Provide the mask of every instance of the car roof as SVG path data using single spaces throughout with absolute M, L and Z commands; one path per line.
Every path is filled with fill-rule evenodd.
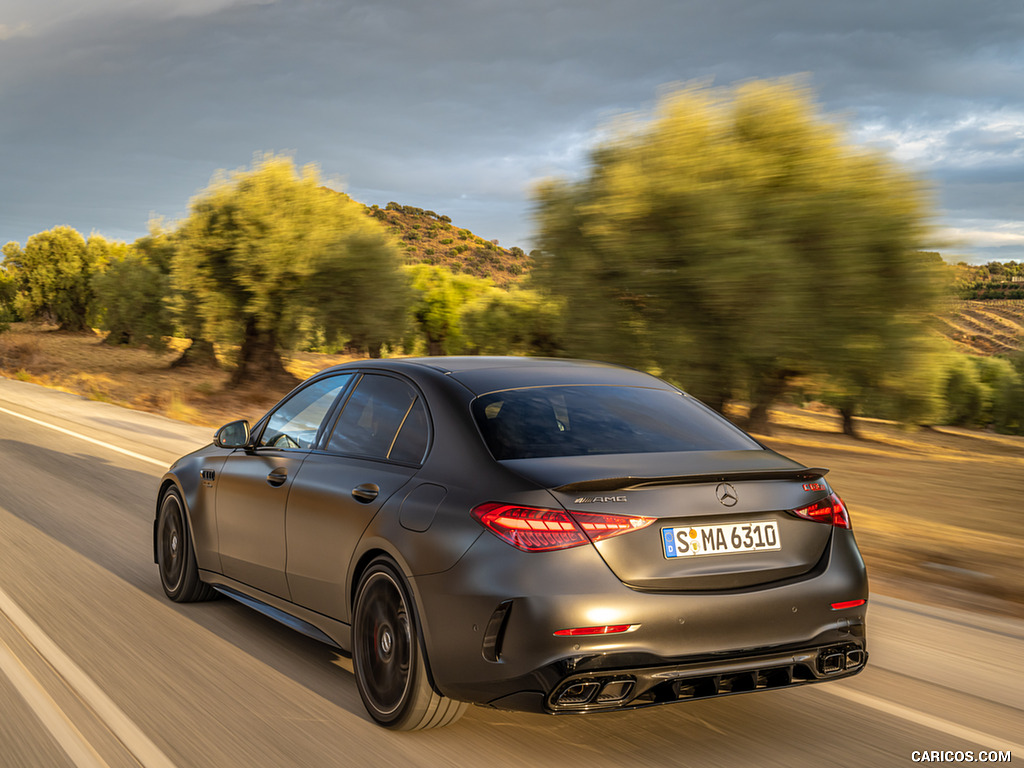
M 564 385 L 602 385 L 635 386 L 671 389 L 670 385 L 652 376 L 634 369 L 597 361 L 534 357 L 498 356 L 451 356 L 445 357 L 400 358 L 367 360 L 345 364 L 338 369 L 357 367 L 401 371 L 414 376 L 417 370 L 428 369 L 460 383 L 475 394 L 525 387 Z

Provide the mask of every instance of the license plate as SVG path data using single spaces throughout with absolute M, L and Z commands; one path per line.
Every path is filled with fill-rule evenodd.
M 757 521 L 745 523 L 662 528 L 665 557 L 672 558 L 739 553 L 782 549 L 776 521 Z

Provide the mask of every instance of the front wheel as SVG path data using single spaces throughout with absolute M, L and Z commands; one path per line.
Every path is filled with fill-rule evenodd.
M 377 723 L 395 730 L 417 730 L 443 726 L 455 721 L 464 713 L 467 705 L 443 696 L 434 691 L 428 678 L 425 655 L 421 647 L 416 619 L 404 582 L 390 560 L 379 558 L 368 567 L 360 580 L 355 601 L 353 628 L 353 662 L 358 690 L 368 712 Z
M 177 488 L 169 488 L 162 499 L 156 523 L 156 551 L 161 583 L 166 595 L 175 602 L 194 602 L 212 599 L 217 594 L 210 586 L 200 580 L 183 503 Z

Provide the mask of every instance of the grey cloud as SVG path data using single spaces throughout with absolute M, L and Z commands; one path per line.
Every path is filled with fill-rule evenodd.
M 1009 212 L 984 185 L 986 172 L 969 182 L 953 173 L 967 158 L 983 168 L 1014 156 L 1013 137 L 990 129 L 953 126 L 958 119 L 1015 105 L 1024 89 L 1024 15 L 1017 2 L 783 0 L 770 4 L 736 0 L 566 0 L 554 6 L 546 0 L 478 0 L 343 2 L 332 0 L 283 0 L 270 4 L 218 2 L 197 16 L 200 0 L 173 3 L 179 12 L 155 18 L 133 1 L 105 0 L 73 23 L 53 23 L 36 36 L 0 39 L 0 181 L 0 240 L 17 239 L 57 223 L 142 234 L 150 212 L 178 217 L 215 169 L 244 166 L 258 150 L 294 150 L 298 162 L 320 162 L 326 175 L 342 177 L 355 198 L 382 205 L 391 199 L 444 212 L 480 234 L 527 247 L 530 231 L 528 189 L 537 176 L 577 173 L 600 124 L 616 112 L 649 108 L 664 83 L 709 78 L 721 86 L 741 79 L 804 74 L 827 110 L 843 115 L 853 128 L 869 121 L 891 131 L 948 127 L 941 158 L 920 158 L 920 168 L 944 188 L 941 201 L 948 217 L 970 208 L 972 219 Z M 999 185 L 1013 201 L 1024 186 L 1018 164 L 1007 164 Z M 18 22 L 15 14 L 0 15 L 0 25 Z

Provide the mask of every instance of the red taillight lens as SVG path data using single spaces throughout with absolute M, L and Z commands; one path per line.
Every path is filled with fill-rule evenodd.
M 571 548 L 645 527 L 654 522 L 654 518 L 610 515 L 528 507 L 497 503 L 486 503 L 473 508 L 471 515 L 488 529 L 508 543 L 524 551 L 544 551 Z
M 827 523 L 839 528 L 852 529 L 848 511 L 843 502 L 837 494 L 833 493 L 828 497 L 810 505 L 793 510 L 793 514 L 806 519 Z

